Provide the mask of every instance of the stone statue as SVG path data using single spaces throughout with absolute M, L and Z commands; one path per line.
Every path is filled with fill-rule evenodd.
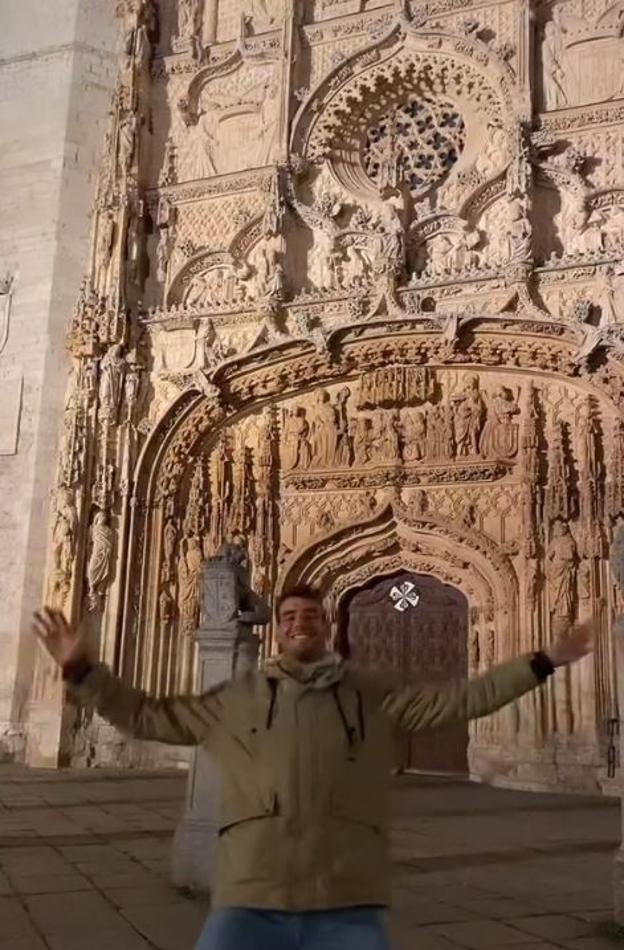
M 113 531 L 107 522 L 106 512 L 98 511 L 95 516 L 91 532 L 91 552 L 87 567 L 87 579 L 89 595 L 89 605 L 91 610 L 95 611 L 101 606 L 105 590 L 111 574 L 113 551 Z
M 451 401 L 454 405 L 455 441 L 459 457 L 476 457 L 479 453 L 479 443 L 484 420 L 485 408 L 484 402 L 480 392 L 478 375 L 471 375 L 466 378 L 466 382 L 463 390 L 451 397 Z
M 365 285 L 369 281 L 371 271 L 370 264 L 363 253 L 361 248 L 357 247 L 354 237 L 348 237 L 343 240 L 342 244 L 344 255 L 344 259 L 340 266 L 342 276 L 339 282 L 343 287 L 357 287 Z
M 130 174 L 135 154 L 139 120 L 135 113 L 129 111 L 121 120 L 119 124 L 118 135 L 118 165 L 121 176 L 125 178 Z
M 175 229 L 168 227 L 161 228 L 156 254 L 157 267 L 156 276 L 159 283 L 166 284 L 168 277 L 170 263 L 175 244 Z
M 426 414 L 421 410 L 408 410 L 404 416 L 403 423 L 403 431 L 404 435 L 403 444 L 403 457 L 406 462 L 420 461 L 425 458 L 427 446 L 426 445 L 427 427 Z
M 98 278 L 98 286 L 101 292 L 105 293 L 108 285 L 108 273 L 115 241 L 115 217 L 113 212 L 109 210 L 99 217 L 98 224 L 98 231 L 96 251 L 96 263 Z
M 100 404 L 104 417 L 114 422 L 118 419 L 125 374 L 127 365 L 123 352 L 123 344 L 114 344 L 108 351 L 101 362 L 100 371 L 100 388 L 99 392 Z
M 567 523 L 556 520 L 553 526 L 552 537 L 548 553 L 548 586 L 550 611 L 555 620 L 571 622 L 574 616 L 576 603 L 577 547 Z
M 486 421 L 483 430 L 480 446 L 482 457 L 492 459 L 510 459 L 516 457 L 518 450 L 518 433 L 519 427 L 514 419 L 520 412 L 517 401 L 509 388 L 501 385 L 488 405 Z
M 188 136 L 184 162 L 185 178 L 189 180 L 199 180 L 211 177 L 218 173 L 215 157 L 218 141 L 218 123 L 216 114 L 212 111 L 202 110 L 195 124 L 191 124 L 188 128 Z
M 336 403 L 336 412 L 338 423 L 338 437 L 335 464 L 340 467 L 346 467 L 350 465 L 351 459 L 351 449 L 347 405 L 352 391 L 347 387 L 343 387 L 337 394 Z
M 169 518 L 165 524 L 163 532 L 163 578 L 166 582 L 170 580 L 172 566 L 177 540 L 177 527 L 174 518 Z
M 158 601 L 159 619 L 161 628 L 165 630 L 169 628 L 173 620 L 175 609 L 175 604 L 168 586 L 164 586 L 161 590 Z
M 246 546 L 239 543 L 228 542 L 221 547 L 216 557 L 206 562 L 205 578 L 214 569 L 224 567 L 233 572 L 235 584 L 233 589 L 224 600 L 215 601 L 216 591 L 204 583 L 202 593 L 202 625 L 208 621 L 211 625 L 222 624 L 235 621 L 248 628 L 269 623 L 271 616 L 270 609 L 267 603 L 250 588 L 249 557 Z
M 203 5 L 203 0 L 178 0 L 178 35 L 182 39 L 193 41 L 197 36 L 201 27 L 201 16 Z
M 380 410 L 375 418 L 375 441 L 379 459 L 385 462 L 396 463 L 401 460 L 398 410 L 391 411 Z
M 331 403 L 329 393 L 325 390 L 320 390 L 313 408 L 313 413 L 311 425 L 311 438 L 312 460 L 314 466 L 323 468 L 332 466 L 335 460 L 337 447 L 338 435 L 336 412 Z
M 356 466 L 365 466 L 369 463 L 371 455 L 370 434 L 370 420 L 368 416 L 359 415 L 350 421 L 349 426 L 353 450 L 353 461 Z
M 542 47 L 542 58 L 544 73 L 544 88 L 546 110 L 557 109 L 566 106 L 569 102 L 565 87 L 565 74 L 563 66 L 563 46 L 561 32 L 556 22 L 550 21 L 545 25 Z
M 200 540 L 196 537 L 190 537 L 182 542 L 181 550 L 178 565 L 178 603 L 181 622 L 184 630 L 196 627 L 199 601 L 199 582 L 203 555 Z
M 507 251 L 507 261 L 516 262 L 526 261 L 530 258 L 532 229 L 529 219 L 526 198 L 515 196 L 509 202 L 507 206 L 508 220 L 506 227 Z
M 52 534 L 52 546 L 54 570 L 56 574 L 65 574 L 71 570 L 71 563 L 73 556 L 78 524 L 78 516 L 76 511 L 73 493 L 68 488 L 61 488 L 58 493 L 56 511 Z

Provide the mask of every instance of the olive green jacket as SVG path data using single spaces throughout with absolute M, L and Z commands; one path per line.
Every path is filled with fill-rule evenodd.
M 282 658 L 267 663 L 262 671 L 220 685 L 202 695 L 154 699 L 124 683 L 103 666 L 95 666 L 73 691 L 77 699 L 95 708 L 108 721 L 135 738 L 184 745 L 203 745 L 220 765 L 222 803 L 219 832 L 217 885 L 213 904 L 298 911 L 388 903 L 390 876 L 388 852 L 388 793 L 396 727 L 413 732 L 488 715 L 539 685 L 528 656 L 505 663 L 475 680 L 444 687 L 406 687 L 376 673 L 359 671 L 337 660 L 307 668 Z

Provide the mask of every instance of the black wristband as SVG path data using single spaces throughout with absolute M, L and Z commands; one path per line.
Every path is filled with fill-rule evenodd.
M 83 657 L 63 665 L 63 680 L 73 685 L 78 686 L 89 674 L 92 671 L 93 667 L 89 660 Z
M 555 672 L 555 668 L 550 658 L 543 651 L 536 651 L 530 661 L 530 665 L 533 672 L 539 681 L 542 682 Z

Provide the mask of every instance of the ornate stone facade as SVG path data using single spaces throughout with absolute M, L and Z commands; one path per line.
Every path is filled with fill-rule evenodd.
M 624 514 L 624 177 L 623 23 L 619 7 L 576 0 L 538 6 L 536 17 L 523 0 L 501 0 L 476 8 L 469 2 L 225 0 L 128 0 L 123 6 L 126 46 L 98 188 L 91 263 L 67 333 L 74 370 L 67 401 L 55 515 L 50 529 L 49 598 L 76 617 L 87 615 L 105 657 L 130 681 L 157 692 L 193 686 L 200 565 L 228 539 L 247 538 L 253 587 L 265 594 L 297 578 L 323 586 L 337 632 L 342 599 L 371 581 L 403 570 L 432 575 L 457 588 L 469 603 L 469 663 L 473 673 L 520 651 L 544 647 L 567 623 L 600 611 L 604 621 L 596 657 L 500 715 L 471 727 L 469 763 L 474 775 L 530 787 L 595 788 L 604 778 L 606 722 L 617 713 L 611 619 L 617 601 L 608 573 L 608 540 Z M 58 688 L 43 666 L 37 671 L 34 702 Z

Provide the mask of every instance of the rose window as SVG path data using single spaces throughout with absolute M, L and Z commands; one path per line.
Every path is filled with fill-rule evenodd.
M 432 98 L 414 96 L 410 100 L 394 109 L 368 129 L 362 157 L 366 173 L 379 190 L 405 184 L 413 194 L 421 193 L 440 183 L 448 174 L 461 155 L 465 142 L 465 128 L 464 121 L 451 103 Z

